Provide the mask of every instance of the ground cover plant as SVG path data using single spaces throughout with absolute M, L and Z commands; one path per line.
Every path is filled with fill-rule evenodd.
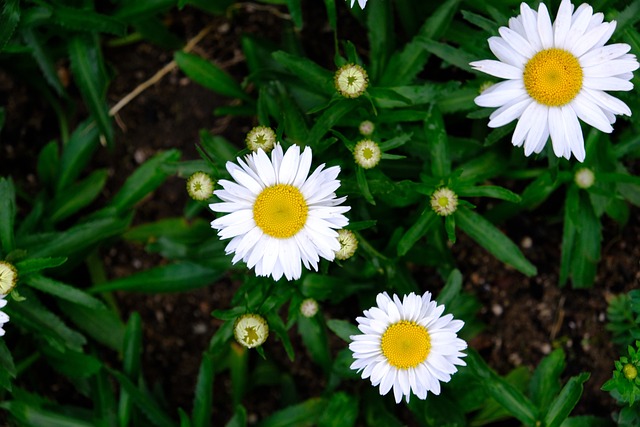
M 640 179 L 635 175 L 639 155 L 637 82 L 640 2 L 601 0 L 588 5 L 572 2 L 360 0 L 234 2 L 230 0 L 59 1 L 7 0 L 0 8 L 0 150 L 0 422 L 20 426 L 364 426 L 632 426 L 640 424 L 640 298 L 638 280 Z

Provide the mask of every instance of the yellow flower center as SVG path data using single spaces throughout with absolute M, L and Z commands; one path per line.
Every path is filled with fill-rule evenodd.
M 448 206 L 449 202 L 449 199 L 445 196 L 441 196 L 443 197 L 438 198 L 437 202 L 440 206 L 444 208 Z
M 428 332 L 425 328 L 414 322 L 406 321 L 401 321 L 388 327 L 382 337 L 381 344 L 383 354 L 387 359 L 390 365 L 399 369 L 407 369 L 415 367 L 424 362 L 429 354 L 431 347 L 430 337 Z
M 366 159 L 370 159 L 373 157 L 373 153 L 372 149 L 368 148 L 365 148 L 363 151 L 363 157 Z
M 629 380 L 633 380 L 637 377 L 638 373 L 637 369 L 634 365 L 630 364 L 626 364 L 623 368 L 623 372 L 625 377 Z
M 583 71 L 577 58 L 569 52 L 562 49 L 550 48 L 539 52 L 530 59 L 525 66 L 523 77 L 525 89 L 531 97 L 539 103 L 548 106 L 562 106 L 572 101 L 581 90 L 583 79 Z
M 291 185 L 279 184 L 264 189 L 258 196 L 253 206 L 253 213 L 254 219 L 258 227 L 266 234 L 273 237 L 282 239 L 291 237 L 298 233 L 306 223 L 308 211 L 308 207 L 305 199 L 299 189 Z

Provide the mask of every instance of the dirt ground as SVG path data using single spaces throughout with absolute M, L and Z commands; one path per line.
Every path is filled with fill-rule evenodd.
M 602 258 L 595 287 L 586 290 L 560 289 L 557 284 L 560 253 L 561 223 L 550 225 L 544 211 L 558 212 L 558 206 L 550 205 L 530 214 L 520 216 L 503 226 L 508 236 L 520 244 L 524 253 L 540 270 L 535 278 L 527 278 L 501 264 L 461 233 L 453 249 L 457 264 L 463 273 L 465 290 L 475 294 L 484 306 L 479 316 L 487 328 L 470 343 L 501 375 L 520 365 L 535 367 L 543 357 L 555 348 L 562 347 L 567 355 L 566 378 L 584 371 L 592 372 L 576 413 L 607 416 L 616 405 L 600 387 L 610 376 L 617 353 L 605 328 L 607 301 L 611 296 L 639 287 L 640 210 L 632 207 L 630 223 L 621 231 L 614 222 L 605 221 Z M 195 147 L 200 129 L 207 129 L 239 144 L 254 123 L 252 118 L 215 117 L 212 112 L 216 107 L 229 104 L 229 100 L 219 97 L 191 82 L 175 69 L 162 80 L 122 109 L 117 118 L 115 152 L 101 150 L 93 167 L 109 167 L 110 177 L 104 198 L 117 191 L 125 177 L 142 162 L 161 149 L 178 148 L 183 152 L 183 159 L 197 159 Z M 220 322 L 210 316 L 212 309 L 227 308 L 237 284 L 224 281 L 208 288 L 185 293 L 160 295 L 117 294 L 123 314 L 138 310 L 145 326 L 143 364 L 146 379 L 150 384 L 159 383 L 165 391 L 169 407 L 180 407 L 189 411 L 201 355 Z M 38 184 L 34 175 L 37 151 L 56 135 L 57 124 L 49 108 L 23 85 L 0 71 L 0 99 L 6 107 L 7 119 L 0 144 L 0 157 L 11 161 L 1 175 L 12 174 L 26 192 L 34 194 Z M 206 25 L 213 24 L 214 30 L 196 47 L 195 52 L 219 64 L 235 77 L 247 75 L 238 41 L 240 33 L 276 27 L 282 18 L 271 10 L 238 11 L 232 18 L 215 18 L 186 9 L 183 13 L 171 15 L 171 29 L 186 41 Z M 173 54 L 145 42 L 124 47 L 106 48 L 104 54 L 114 73 L 107 101 L 111 106 L 170 61 Z M 173 177 L 139 207 L 136 223 L 180 215 L 186 199 L 183 179 Z M 147 254 L 138 246 L 121 243 L 103 254 L 110 277 L 119 277 L 155 265 L 159 259 Z M 297 357 L 291 372 L 298 384 L 307 384 L 304 397 L 317 396 L 325 385 L 316 378 L 314 365 L 306 357 Z M 249 416 L 261 418 L 279 406 L 277 399 L 262 393 L 248 408 Z M 215 406 L 214 417 L 218 426 L 229 419 L 232 410 L 229 404 Z M 269 342 L 266 352 L 277 361 L 286 361 L 280 343 Z M 215 396 L 229 395 L 229 380 L 224 375 L 216 379 Z M 331 34 L 324 28 L 308 28 L 319 34 L 314 43 L 326 38 L 331 46 Z M 303 353 L 299 338 L 292 332 L 293 344 Z

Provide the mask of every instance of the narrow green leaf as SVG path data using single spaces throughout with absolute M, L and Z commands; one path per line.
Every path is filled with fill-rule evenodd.
M 57 179 L 56 188 L 57 193 L 69 186 L 80 174 L 89 161 L 93 153 L 99 144 L 99 130 L 92 121 L 87 121 L 80 124 L 72 134 L 67 144 L 63 147 Z
M 285 133 L 293 142 L 304 146 L 308 138 L 309 132 L 309 126 L 306 119 L 306 115 L 300 108 L 300 107 L 289 94 L 284 86 L 280 84 L 276 85 L 279 95 L 278 102 L 282 115 L 282 120 L 284 121 Z
M 104 304 L 99 300 L 79 289 L 59 281 L 37 274 L 35 275 L 30 275 L 24 279 L 25 283 L 32 287 L 41 291 L 52 295 L 58 298 L 66 300 L 70 302 L 84 306 L 90 309 L 95 309 L 97 310 L 105 308 Z
M 370 191 L 365 171 L 362 167 L 356 167 L 356 177 L 357 183 L 361 193 L 367 202 L 373 205 L 376 204 L 374 199 Z
M 132 313 L 124 330 L 123 347 L 122 351 L 123 359 L 123 370 L 125 375 L 133 382 L 137 382 L 140 375 L 141 358 L 142 350 L 142 328 L 140 315 L 136 312 Z M 133 401 L 127 390 L 121 390 L 118 406 L 118 418 L 120 427 L 125 427 L 129 425 L 133 406 Z
M 0 13 L 0 52 L 2 51 L 7 43 L 11 38 L 20 20 L 20 11 L 19 0 L 5 0 Z
M 57 233 L 49 237 L 45 243 L 40 242 L 35 246 L 27 245 L 30 258 L 41 258 L 61 256 L 71 257 L 80 254 L 86 254 L 87 251 L 106 239 L 120 234 L 124 232 L 132 219 L 129 217 L 124 218 L 112 217 L 111 218 L 99 219 L 83 223 L 70 228 L 63 233 Z
M 26 28 L 20 31 L 25 42 L 30 49 L 31 53 L 47 83 L 55 90 L 56 94 L 60 96 L 64 94 L 65 90 L 60 80 L 49 48 L 45 45 L 43 39 L 30 28 Z
M 163 12 L 176 5 L 176 0 L 137 0 L 133 2 L 121 2 L 121 6 L 112 16 L 117 19 L 127 22 L 133 22 L 156 14 L 160 12 Z
M 398 242 L 397 249 L 397 253 L 400 257 L 406 255 L 416 242 L 425 235 L 430 228 L 436 223 L 438 217 L 429 205 L 427 206 L 413 224 L 401 238 Z
M 174 55 L 174 59 L 182 71 L 191 79 L 195 82 L 211 90 L 216 93 L 226 96 L 252 102 L 252 98 L 244 92 L 238 83 L 228 74 L 210 61 L 193 54 L 177 51 Z
M 176 292 L 189 290 L 207 286 L 215 282 L 225 272 L 220 270 L 216 270 L 191 262 L 182 262 L 156 267 L 99 285 L 94 287 L 89 290 L 90 293 L 94 293 L 109 292 L 119 290 L 160 293 L 158 292 Z
M 95 423 L 92 421 L 80 419 L 50 411 L 22 401 L 13 400 L 0 403 L 0 406 L 10 412 L 13 418 L 15 418 L 19 425 L 27 427 L 36 426 L 63 427 L 95 427 Z
M 575 215 L 578 214 L 579 191 L 576 186 L 569 186 L 565 200 L 564 211 L 563 232 L 561 248 L 561 254 L 559 278 L 559 285 L 564 287 L 571 274 L 571 266 L 574 255 L 575 241 L 576 237 Z
M 144 40 L 147 40 L 167 50 L 176 50 L 182 48 L 185 42 L 179 37 L 168 29 L 166 24 L 159 17 L 153 16 L 135 22 L 134 25 L 135 30 L 141 35 Z
M 86 37 L 78 36 L 73 38 L 69 42 L 69 52 L 70 66 L 81 94 L 107 143 L 112 147 L 113 141 L 114 133 L 105 98 L 107 86 L 103 73 L 100 49 L 96 37 Z
M 42 346 L 40 349 L 53 369 L 59 372 L 68 378 L 77 379 L 85 379 L 95 375 L 103 366 L 99 359 L 93 356 L 67 349 L 63 352 L 49 346 Z
M 483 383 L 488 393 L 501 405 L 515 417 L 524 424 L 529 425 L 535 425 L 537 418 L 537 411 L 535 407 L 520 391 L 493 372 L 479 354 L 469 348 L 465 359 L 471 372 Z
M 302 403 L 285 408 L 276 412 L 261 422 L 257 424 L 257 427 L 303 427 L 316 425 L 319 418 L 327 405 L 326 400 L 319 398 L 312 398 Z
M 303 27 L 303 22 L 301 2 L 300 0 L 286 0 L 289 11 L 293 22 L 298 30 L 301 30 Z
M 195 388 L 194 395 L 192 418 L 193 427 L 206 427 L 210 426 L 212 409 L 213 393 L 214 369 L 214 360 L 208 352 L 204 352 L 203 354 Z
M 438 303 L 442 305 L 447 306 L 459 295 L 462 289 L 462 282 L 463 280 L 461 272 L 457 269 L 453 269 L 447 278 L 445 285 L 439 294 L 437 299 Z
M 431 161 L 431 171 L 434 176 L 438 178 L 442 178 L 448 176 L 451 172 L 451 160 L 449 150 L 449 145 L 446 131 L 441 113 L 435 105 L 431 105 L 424 120 L 424 128 L 426 140 L 428 141 Z
M 246 409 L 242 405 L 238 405 L 235 411 L 233 416 L 225 426 L 226 427 L 246 427 L 247 423 L 247 416 Z
M 315 316 L 311 318 L 301 316 L 298 320 L 298 332 L 313 361 L 319 365 L 327 373 L 330 371 L 332 362 L 329 347 L 329 343 L 325 327 L 321 316 Z
M 110 202 L 109 206 L 115 208 L 117 212 L 121 213 L 132 208 L 148 194 L 160 186 L 171 173 L 172 164 L 178 161 L 181 153 L 177 150 L 168 150 L 168 151 L 160 153 L 148 160 L 132 173 L 122 187 Z
M 281 341 L 284 348 L 290 361 L 293 361 L 295 358 L 295 352 L 292 345 L 285 325 L 280 316 L 274 311 L 272 310 L 267 313 L 265 313 L 265 317 L 270 327 L 270 328 Z
M 337 12 L 335 2 L 335 0 L 324 0 L 328 18 L 328 20 L 330 27 L 333 31 L 336 31 L 337 27 Z
M 51 18 L 53 22 L 59 25 L 72 30 L 95 32 L 107 33 L 118 36 L 122 36 L 126 34 L 127 27 L 126 24 L 110 16 L 97 13 L 93 11 L 85 9 L 77 9 L 53 3 L 50 6 L 52 10 L 52 14 Z
M 560 376 L 565 367 L 565 355 L 563 350 L 560 348 L 555 350 L 543 359 L 536 368 L 529 384 L 529 394 L 533 403 L 544 413 L 551 403 L 556 397 L 560 389 Z
M 16 377 L 17 372 L 15 366 L 12 355 L 6 345 L 4 340 L 0 340 L 0 387 L 1 387 L 10 392 L 12 391 L 11 379 Z
M 348 393 L 342 392 L 339 392 L 332 394 L 326 408 L 323 412 L 318 421 L 318 427 L 350 427 L 355 425 L 358 414 L 358 399 Z
M 100 195 L 108 177 L 108 173 L 106 169 L 100 169 L 94 171 L 86 178 L 81 181 L 69 186 L 67 190 L 59 193 L 54 197 L 50 211 L 49 220 L 54 223 L 69 217 L 90 204 Z
M 38 156 L 38 161 L 37 166 L 38 176 L 41 182 L 50 189 L 53 187 L 59 166 L 59 158 L 58 145 L 56 141 L 51 141 L 42 148 Z
M 94 339 L 117 352 L 122 352 L 125 327 L 119 317 L 112 311 L 108 309 L 101 309 L 89 308 L 86 306 L 68 302 L 64 300 L 59 300 L 58 303 L 63 313 L 71 319 L 76 326 Z
M 86 344 L 86 340 L 84 336 L 68 327 L 59 317 L 40 303 L 35 294 L 29 291 L 29 289 L 23 288 L 20 292 L 26 299 L 19 303 L 9 304 L 2 309 L 10 316 L 11 321 L 27 329 L 48 341 L 49 344 L 57 348 L 62 352 L 65 347 L 74 351 L 82 352 L 82 346 Z
M 567 418 L 561 425 L 561 427 L 614 427 L 618 425 L 608 418 L 603 418 L 592 416 L 578 416 Z
M 11 178 L 6 179 L 0 176 L 0 243 L 5 254 L 15 250 L 14 224 L 16 212 L 15 187 Z
M 123 374 L 117 371 L 110 369 L 108 369 L 111 375 L 115 377 L 121 385 L 122 389 L 127 391 L 134 402 L 153 424 L 159 427 L 175 427 L 175 423 L 147 393 L 141 391 Z
M 515 203 L 519 203 L 522 198 L 518 195 L 505 188 L 496 186 L 487 185 L 485 186 L 460 187 L 456 187 L 456 193 L 461 197 L 489 197 L 504 200 Z
M 286 68 L 292 73 L 297 76 L 303 76 L 306 83 L 309 88 L 325 95 L 330 96 L 337 92 L 333 84 L 333 74 L 329 71 L 307 58 L 298 56 L 282 51 L 276 51 L 271 55 L 275 60 Z
M 350 336 L 354 335 L 358 335 L 362 333 L 355 325 L 347 321 L 336 319 L 329 319 L 327 322 L 327 327 L 335 333 L 339 337 L 346 342 L 351 342 Z
M 477 59 L 477 57 L 465 51 L 461 48 L 455 48 L 447 44 L 438 42 L 423 37 L 418 39 L 418 42 L 429 52 L 447 62 L 463 70 L 472 71 L 469 63 Z
M 370 64 L 369 69 L 370 79 L 374 82 L 378 80 L 382 75 L 393 49 L 395 38 L 393 22 L 393 15 L 390 2 L 373 2 L 369 4 L 367 18 L 367 24 L 370 52 Z
M 439 6 L 429 18 L 425 21 L 418 34 L 404 47 L 402 51 L 397 52 L 392 56 L 380 82 L 380 86 L 390 86 L 407 84 L 413 80 L 423 68 L 428 58 L 429 52 L 424 49 L 423 43 L 424 39 L 437 39 L 449 28 L 451 21 L 459 6 L 460 0 L 447 0 Z
M 571 278 L 574 287 L 579 288 L 591 287 L 595 279 L 597 268 L 600 258 L 602 235 L 602 225 L 594 210 L 589 198 L 585 192 L 580 192 L 579 196 L 578 215 L 572 217 L 574 222 L 575 230 L 575 239 L 571 262 Z
M 544 427 L 559 427 L 569 415 L 581 397 L 583 390 L 583 384 L 589 379 L 590 375 L 589 373 L 583 373 L 577 376 L 571 377 L 567 383 L 563 388 L 557 398 L 552 401 L 548 411 L 544 417 Z
M 537 272 L 537 268 L 526 259 L 516 244 L 507 237 L 485 218 L 463 206 L 459 206 L 457 210 L 454 214 L 457 226 L 478 243 L 501 261 L 512 266 L 527 276 L 534 276 Z

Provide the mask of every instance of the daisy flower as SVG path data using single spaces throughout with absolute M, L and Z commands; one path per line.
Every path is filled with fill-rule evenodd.
M 3 329 L 3 325 L 8 322 L 9 322 L 10 319 L 8 315 L 1 310 L 0 311 L 0 336 L 4 336 L 5 334 L 5 330 Z M 4 299 L 6 295 L 0 295 L 0 309 L 2 309 L 7 303 L 8 302 Z
M 364 9 L 368 0 L 358 0 L 358 3 L 362 10 L 363 9 Z M 351 0 L 351 7 L 353 7 L 355 3 L 356 0 Z
M 465 323 L 460 320 L 454 320 L 451 314 L 442 316 L 445 307 L 431 300 L 431 294 L 427 292 L 421 296 L 412 293 L 405 295 L 401 301 L 397 295 L 393 295 L 393 299 L 386 292 L 376 295 L 377 306 L 363 312 L 365 317 L 357 317 L 358 327 L 363 334 L 351 336 L 352 341 L 349 346 L 355 360 L 350 368 L 362 373 L 362 379 L 370 378 L 372 385 L 379 386 L 380 394 L 385 396 L 392 388 L 396 403 L 400 403 L 404 395 L 409 402 L 411 391 L 420 399 L 425 399 L 429 391 L 437 396 L 440 392 L 440 382 L 448 382 L 457 369 L 456 365 L 467 365 L 460 357 L 467 356 L 461 351 L 467 348 L 466 342 L 456 336 Z
M 237 159 L 238 164 L 227 162 L 226 168 L 235 181 L 223 180 L 218 181 L 224 189 L 213 192 L 223 202 L 210 204 L 212 211 L 229 214 L 218 218 L 211 223 L 221 239 L 231 239 L 225 250 L 227 254 L 235 253 L 232 260 L 234 264 L 242 260 L 260 276 L 272 276 L 276 281 L 284 275 L 290 281 L 301 277 L 301 263 L 308 269 L 318 270 L 319 257 L 332 261 L 340 247 L 337 230 L 349 224 L 344 214 L 351 207 L 341 205 L 347 197 L 337 198 L 335 192 L 340 186 L 340 181 L 336 179 L 341 169 L 337 166 L 325 168 L 323 163 L 309 176 L 313 151 L 307 146 L 301 154 L 300 147 L 293 145 L 284 153 L 280 144 L 276 144 L 269 157 L 261 148 L 242 159 Z
M 634 87 L 630 81 L 639 65 L 635 55 L 629 54 L 630 46 L 623 43 L 606 45 L 616 26 L 615 21 L 603 22 L 603 13 L 594 13 L 591 6 L 583 4 L 575 9 L 570 0 L 562 0 L 555 20 L 552 24 L 547 8 L 542 2 L 536 12 L 523 2 L 520 7 L 521 14 L 509 20 L 508 27 L 499 27 L 500 37 L 488 38 L 489 47 L 499 60 L 484 60 L 470 63 L 473 68 L 496 77 L 507 79 L 490 87 L 475 99 L 477 105 L 485 107 L 500 107 L 490 115 L 489 127 L 499 127 L 519 118 L 512 139 L 513 146 L 524 146 L 525 156 L 540 152 L 550 136 L 554 153 L 559 157 L 570 158 L 572 153 L 581 163 L 585 157 L 584 139 L 578 119 L 606 133 L 612 132 L 615 115 L 631 115 L 631 111 L 626 104 L 604 91 L 629 91 Z

